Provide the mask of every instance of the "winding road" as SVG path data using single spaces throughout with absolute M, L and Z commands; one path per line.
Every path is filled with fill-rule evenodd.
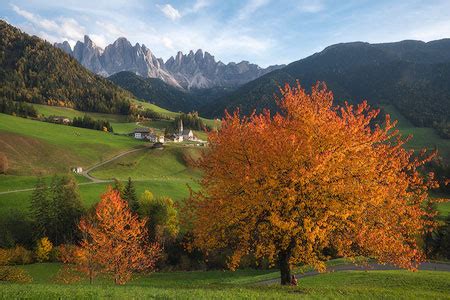
M 84 171 L 80 174 L 90 180 L 90 182 L 79 183 L 78 185 L 86 185 L 99 183 L 112 182 L 112 180 L 105 180 L 96 178 L 90 175 L 89 173 L 95 169 L 99 167 L 115 160 L 129 154 L 146 149 L 150 149 L 150 146 L 145 146 L 143 147 L 126 151 L 119 154 L 111 158 L 96 164 L 90 167 L 86 170 Z M 0 192 L 0 195 L 21 192 L 25 192 L 34 190 L 34 186 L 33 188 L 19 189 Z
M 346 264 L 328 267 L 326 273 L 334 272 L 349 271 L 368 271 L 391 270 L 399 270 L 401 269 L 392 265 L 384 265 L 376 263 L 369 263 L 369 266 L 363 266 L 351 264 Z M 450 272 L 450 263 L 428 262 L 420 263 L 419 270 L 430 271 L 441 271 Z M 323 274 L 316 271 L 309 271 L 304 273 L 296 274 L 296 276 L 299 280 L 301 278 Z M 275 279 L 265 280 L 258 283 L 260 285 L 265 285 L 280 284 L 280 278 Z

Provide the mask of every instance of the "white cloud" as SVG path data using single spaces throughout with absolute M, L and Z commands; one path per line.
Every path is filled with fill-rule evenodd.
M 23 17 L 30 22 L 39 27 L 45 30 L 50 30 L 54 31 L 58 30 L 58 25 L 53 21 L 46 19 L 42 18 L 39 16 L 35 15 L 32 13 L 22 9 L 15 5 L 11 4 L 12 9 L 19 15 Z
M 245 19 L 249 17 L 255 12 L 262 7 L 266 5 L 271 1 L 269 0 L 250 0 L 240 9 L 238 15 L 238 19 L 241 20 Z
M 211 3 L 211 1 L 207 0 L 197 0 L 194 4 L 192 8 L 193 13 L 194 12 L 197 12 L 202 9 L 210 5 Z
M 107 35 L 115 37 L 125 36 L 126 35 L 124 31 L 123 30 L 112 23 L 103 21 L 95 21 L 96 25 L 100 27 Z
M 171 5 L 170 4 L 166 4 L 164 5 L 157 5 L 159 9 L 163 12 L 165 16 L 173 21 L 177 20 L 177 19 L 181 18 L 181 15 L 179 11 Z
M 317 13 L 322 11 L 325 9 L 325 5 L 322 0 L 302 0 L 298 5 L 299 9 L 301 12 L 310 13 Z
M 54 20 L 47 19 L 22 9 L 15 5 L 11 4 L 12 9 L 19 15 L 23 17 L 32 24 L 33 27 L 30 28 L 32 32 L 37 34 L 47 40 L 51 42 L 59 42 L 63 40 L 81 40 L 85 33 L 84 27 L 79 24 L 75 19 L 71 18 L 65 18 L 61 17 Z
M 94 34 L 90 34 L 89 36 L 94 43 L 96 45 L 104 49 L 108 44 L 109 44 L 107 39 L 104 35 Z

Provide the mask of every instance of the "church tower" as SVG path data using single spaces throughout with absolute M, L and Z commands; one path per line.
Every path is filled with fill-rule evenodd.
M 180 118 L 179 131 L 179 135 L 182 135 L 183 133 L 183 123 L 181 119 Z

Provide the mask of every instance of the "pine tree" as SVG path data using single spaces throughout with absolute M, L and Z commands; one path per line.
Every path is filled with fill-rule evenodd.
M 45 181 L 42 177 L 39 177 L 36 183 L 35 188 L 32 194 L 31 199 L 31 207 L 30 205 L 31 216 L 34 221 L 35 227 L 35 237 L 39 238 L 47 235 L 47 226 L 50 220 L 49 209 L 50 211 L 50 202 L 48 193 L 48 189 L 47 185 Z
M 114 183 L 113 190 L 115 190 L 119 192 L 121 197 L 123 198 L 124 188 L 124 186 L 122 182 L 116 178 L 114 178 Z
M 51 232 L 48 236 L 52 241 L 56 245 L 63 243 L 72 242 L 76 239 L 76 226 L 83 212 L 82 204 L 75 179 L 71 176 L 64 176 L 60 178 L 54 178 L 52 186 L 52 201 L 50 209 L 51 213 L 51 220 L 48 227 Z
M 129 177 L 126 185 L 123 191 L 123 199 L 128 202 L 128 204 L 130 208 L 133 212 L 136 212 L 138 210 L 139 206 L 137 195 L 135 190 L 134 185 L 130 177 Z

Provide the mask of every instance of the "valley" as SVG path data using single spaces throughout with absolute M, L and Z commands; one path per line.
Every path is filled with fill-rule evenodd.
M 450 185 L 445 185 L 450 175 L 450 84 L 450 39 L 372 44 L 360 42 L 336 44 L 289 64 L 258 65 L 247 61 L 223 63 L 204 50 L 180 52 L 164 61 L 143 44 L 133 44 L 123 36 L 101 48 L 92 41 L 99 35 L 79 34 L 78 38 L 53 42 L 32 35 L 0 19 L 0 298 L 87 298 L 280 299 L 362 299 L 447 299 L 450 291 Z M 404 145 L 383 120 L 388 113 L 403 138 L 411 134 L 412 138 Z M 438 155 L 428 160 L 420 153 L 423 148 Z M 174 23 L 193 12 L 188 9 L 178 16 L 172 14 Z M 377 118 L 369 106 L 382 111 Z M 323 80 L 329 89 L 314 85 Z

